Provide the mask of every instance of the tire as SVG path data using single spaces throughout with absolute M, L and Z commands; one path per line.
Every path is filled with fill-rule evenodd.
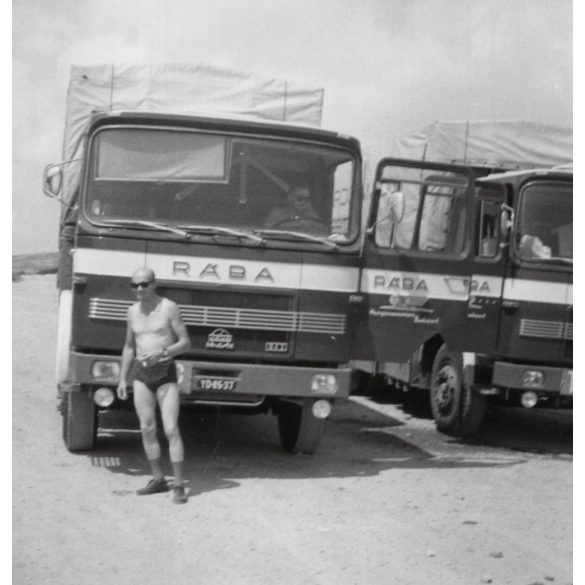
M 438 431 L 454 437 L 466 437 L 472 435 L 479 429 L 485 412 L 486 402 L 485 397 L 478 393 L 475 388 L 465 386 L 463 382 L 463 360 L 461 354 L 457 352 L 451 352 L 444 343 L 439 350 L 433 362 L 430 397 L 431 409 Z
M 92 450 L 95 446 L 97 434 L 98 422 L 98 417 L 97 410 L 93 401 L 92 393 L 90 389 L 83 387 L 80 391 L 65 393 L 63 400 L 63 439 L 68 450 L 73 452 L 80 451 L 87 451 Z
M 313 415 L 312 410 L 313 400 L 306 400 L 301 403 L 287 402 L 282 402 L 278 405 L 277 413 L 279 432 L 282 446 L 288 452 L 295 454 L 314 454 L 319 444 L 325 423 L 325 419 L 318 419 Z

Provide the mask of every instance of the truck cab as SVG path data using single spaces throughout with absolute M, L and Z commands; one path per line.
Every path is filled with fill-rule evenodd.
M 355 356 L 358 366 L 371 374 L 381 374 L 390 385 L 427 390 L 437 429 L 452 436 L 466 436 L 478 431 L 488 401 L 531 407 L 538 405 L 572 407 L 572 171 L 571 167 L 491 172 L 466 166 L 386 158 L 377 167 L 373 202 L 365 240 L 361 289 L 365 297 L 363 316 L 359 321 Z
M 63 203 L 60 238 L 57 377 L 66 445 L 72 451 L 94 447 L 101 410 L 122 406 L 115 396 L 128 308 L 135 300 L 129 286 L 131 274 L 139 267 L 150 267 L 156 275 L 157 293 L 177 302 L 191 339 L 191 349 L 177 360 L 182 401 L 190 405 L 215 405 L 253 412 L 272 412 L 277 415 L 283 448 L 292 452 L 314 453 L 332 404 L 349 396 L 350 339 L 353 332 L 353 300 L 359 286 L 361 163 L 359 143 L 355 139 L 319 129 L 247 120 L 170 114 L 120 111 L 94 115 L 89 122 L 81 159 L 46 168 L 45 192 Z

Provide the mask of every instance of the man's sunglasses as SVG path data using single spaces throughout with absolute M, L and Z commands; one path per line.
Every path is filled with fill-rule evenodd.
M 309 195 L 296 195 L 296 200 L 300 202 L 307 201 L 311 200 Z
M 145 282 L 132 283 L 134 282 L 130 283 L 130 287 L 133 289 L 138 289 L 139 287 L 146 288 L 155 281 L 143 281 Z

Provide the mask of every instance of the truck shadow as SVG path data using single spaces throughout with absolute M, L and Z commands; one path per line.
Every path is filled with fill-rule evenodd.
M 508 467 L 526 463 L 525 457 L 505 457 L 500 459 L 483 455 L 473 456 L 467 453 L 439 457 L 396 435 L 394 430 L 403 423 L 351 402 L 335 407 L 333 417 L 327 422 L 321 444 L 314 455 L 290 455 L 280 447 L 276 417 L 269 415 L 248 415 L 225 413 L 218 409 L 203 411 L 182 409 L 180 423 L 185 450 L 185 473 L 191 496 L 222 489 L 238 487 L 243 479 L 305 479 L 367 477 L 407 469 Z M 131 412 L 117 411 L 100 414 L 100 428 L 96 448 L 83 456 L 89 457 L 92 466 L 105 468 L 112 472 L 135 476 L 139 488 L 145 483 L 150 473 L 142 447 L 140 432 L 135 414 Z M 159 432 L 165 472 L 171 473 L 166 440 Z M 127 491 L 118 495 L 128 495 L 135 493 Z
M 438 434 L 447 443 L 483 447 L 492 447 L 500 450 L 556 456 L 573 454 L 573 411 L 540 408 L 530 409 L 519 407 L 488 405 L 483 422 L 479 430 L 474 436 L 464 439 L 454 439 Z M 406 418 L 414 417 L 423 424 L 428 423 L 434 425 L 427 392 L 416 390 L 402 392 L 375 380 L 360 395 L 365 396 L 375 404 L 395 406 Z

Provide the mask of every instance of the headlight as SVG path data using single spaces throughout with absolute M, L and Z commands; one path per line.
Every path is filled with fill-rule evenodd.
M 316 419 L 323 419 L 327 418 L 330 414 L 332 409 L 331 404 L 329 401 L 322 399 L 315 402 L 312 407 L 312 412 Z
M 335 374 L 316 374 L 312 376 L 311 383 L 311 391 L 315 393 L 331 395 L 336 393 L 338 388 L 337 380 Z
M 109 381 L 114 383 L 118 383 L 120 372 L 120 366 L 118 362 L 108 361 L 96 361 L 92 363 L 91 373 L 92 377 L 101 381 Z
M 94 394 L 93 399 L 96 405 L 106 408 L 110 406 L 114 401 L 114 393 L 110 388 L 102 387 L 96 390 Z

